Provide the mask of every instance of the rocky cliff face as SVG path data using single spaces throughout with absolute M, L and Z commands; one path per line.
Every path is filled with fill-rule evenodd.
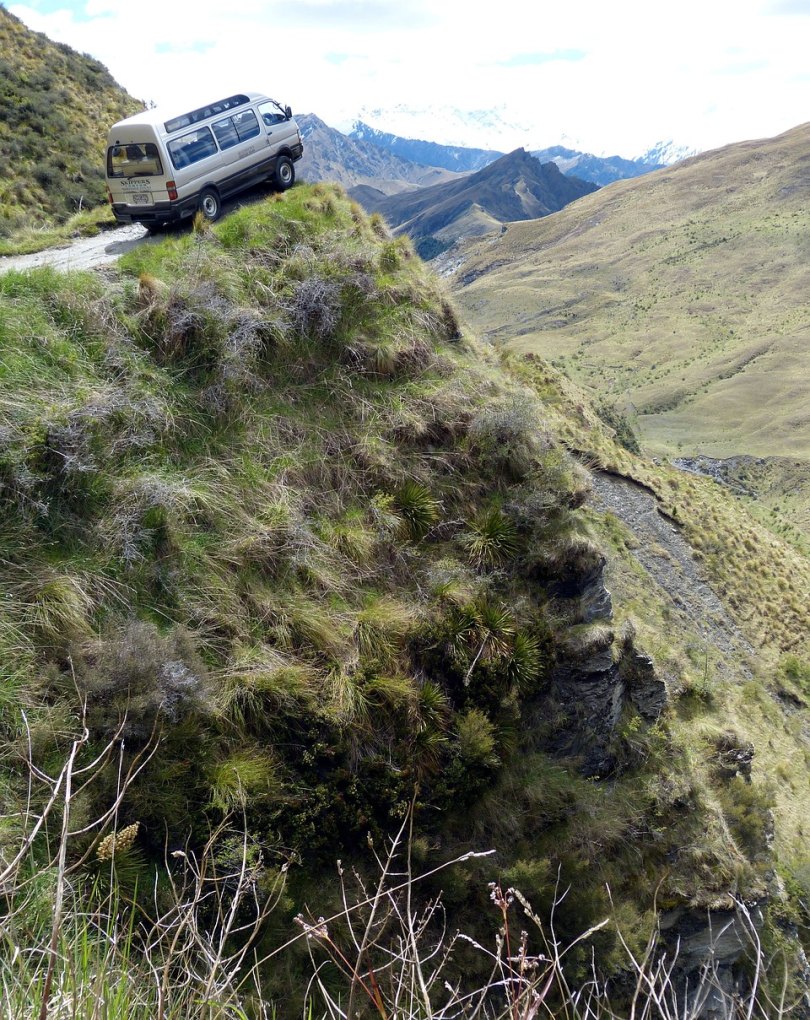
M 616 750 L 617 730 L 626 711 L 633 708 L 646 723 L 656 721 L 667 704 L 666 684 L 657 674 L 652 658 L 636 646 L 633 628 L 627 628 L 618 642 L 611 623 L 613 618 L 612 600 L 604 579 L 606 560 L 602 552 L 587 544 L 569 546 L 565 557 L 543 567 L 550 578 L 549 591 L 559 600 L 562 612 L 568 616 L 569 629 L 563 634 L 556 651 L 556 660 L 550 675 L 552 695 L 564 713 L 565 721 L 553 741 L 555 752 L 580 757 L 582 774 L 594 778 L 607 778 L 619 765 Z

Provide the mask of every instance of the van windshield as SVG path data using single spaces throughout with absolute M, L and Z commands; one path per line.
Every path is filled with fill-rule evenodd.
M 157 146 L 151 143 L 140 143 L 136 144 L 118 145 L 109 147 L 107 153 L 107 178 L 125 178 L 155 176 L 163 176 L 163 170 Z

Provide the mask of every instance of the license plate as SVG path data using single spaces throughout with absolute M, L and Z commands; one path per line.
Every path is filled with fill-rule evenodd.
M 144 205 L 150 205 L 153 201 L 150 193 L 141 192 L 137 192 L 130 195 L 129 198 L 131 204 Z

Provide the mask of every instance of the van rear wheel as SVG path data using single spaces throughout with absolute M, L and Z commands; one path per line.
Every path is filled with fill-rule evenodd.
M 275 184 L 280 191 L 284 191 L 288 189 L 294 184 L 295 178 L 295 170 L 292 161 L 286 156 L 280 156 L 277 161 L 274 178 Z
M 218 192 L 213 187 L 207 187 L 201 192 L 199 200 L 199 210 L 207 220 L 213 222 L 219 218 L 221 211 L 221 200 Z

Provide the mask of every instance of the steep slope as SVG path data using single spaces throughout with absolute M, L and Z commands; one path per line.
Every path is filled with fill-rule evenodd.
M 373 209 L 381 213 L 393 227 L 415 239 L 434 238 L 444 242 L 491 232 L 507 221 L 542 217 L 595 190 L 595 185 L 564 176 L 553 163 L 541 164 L 521 148 L 477 172 L 457 181 L 374 202 Z
M 650 448 L 672 454 L 783 456 L 804 462 L 810 457 L 810 363 L 808 293 L 810 282 L 807 257 L 810 125 L 803 125 L 778 137 L 735 144 L 634 181 L 616 183 L 546 220 L 510 225 L 504 234 L 470 245 L 453 266 L 458 297 L 474 324 L 492 339 L 521 351 L 535 351 L 564 365 L 573 376 L 632 415 Z
M 25 27 L 22 22 L 0 5 L 0 163 L 4 168 L 0 181 L 0 236 L 24 225 L 52 221 L 62 222 L 81 208 L 102 204 L 106 199 L 104 183 L 104 152 L 109 125 L 143 107 L 118 86 L 102 64 Z
M 313 114 L 296 116 L 305 142 L 304 156 L 298 166 L 299 178 L 310 182 L 333 181 L 348 189 L 357 186 L 374 188 L 382 196 L 417 187 L 425 187 L 456 179 L 458 175 L 429 165 L 422 165 L 412 160 L 401 158 L 370 142 L 349 137 L 330 127 Z
M 737 898 L 763 912 L 763 936 L 788 942 L 778 924 L 804 932 L 807 790 L 806 560 L 763 533 L 705 479 L 682 477 L 626 452 L 567 380 L 535 358 L 502 364 L 463 331 L 444 293 L 404 237 L 393 239 L 334 186 L 302 186 L 235 213 L 215 226 L 130 252 L 113 275 L 8 274 L 0 278 L 0 334 L 5 342 L 0 394 L 0 629 L 2 736 L 15 751 L 0 779 L 2 861 L 11 860 L 30 774 L 23 764 L 28 748 L 52 773 L 83 725 L 90 735 L 80 765 L 113 738 L 114 765 L 95 782 L 75 787 L 68 896 L 89 897 L 110 872 L 99 866 L 99 832 L 84 825 L 110 805 L 138 751 L 154 751 L 117 808 L 115 824 L 137 839 L 137 852 L 124 859 L 129 890 L 166 892 L 162 860 L 177 869 L 220 824 L 227 835 L 212 865 L 219 876 L 249 846 L 251 884 L 286 875 L 287 886 L 264 936 L 267 951 L 292 939 L 299 910 L 327 916 L 342 904 L 334 857 L 366 872 L 412 810 L 415 867 L 462 855 L 462 866 L 441 879 L 453 924 L 480 940 L 500 930 L 486 882 L 516 884 L 546 917 L 556 899 L 555 936 L 570 942 L 593 923 L 599 929 L 565 956 L 573 981 L 627 967 L 618 930 L 600 924 L 612 912 L 630 949 L 641 953 L 659 908 L 673 944 L 738 918 Z M 631 531 L 605 510 L 602 485 L 563 446 L 592 466 L 642 484 L 680 538 L 659 554 L 646 537 L 667 541 L 666 529 Z M 299 1016 L 310 976 L 304 949 L 267 967 L 263 987 L 280 1017 Z M 51 896 L 21 896 L 14 932 L 50 934 Z M 49 852 L 60 840 L 50 831 L 22 860 L 37 888 L 50 888 Z M 447 976 L 460 983 L 492 969 L 465 943 Z M 711 631 L 679 604 L 701 585 L 713 619 Z M 0 951 L 35 968 L 48 954 L 3 943 Z M 767 589 L 718 583 L 748 570 Z M 721 965 L 730 971 L 742 952 L 739 943 Z

